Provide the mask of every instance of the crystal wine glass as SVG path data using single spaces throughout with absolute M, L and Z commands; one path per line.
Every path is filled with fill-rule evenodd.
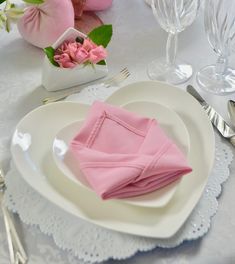
M 227 0 L 207 0 L 205 3 L 204 18 L 205 30 L 210 44 L 215 52 L 218 56 L 216 64 L 204 67 L 197 74 L 197 81 L 200 86 L 201 87 L 210 92 L 216 94 L 224 94 L 235 91 L 235 70 L 229 67 L 228 66 L 228 58 L 230 54 L 234 51 L 235 45 L 235 1 Z
M 168 34 L 168 38 L 166 46 L 166 58 L 160 58 L 152 62 L 148 66 L 148 74 L 151 79 L 155 80 L 166 81 L 173 84 L 177 84 L 182 83 L 188 80 L 192 75 L 193 71 L 192 66 L 179 60 L 176 60 L 177 47 L 178 43 L 178 33 L 182 32 L 185 28 L 192 24 L 196 17 L 200 4 L 200 0 L 152 0 L 151 6 L 155 17 L 160 25 Z

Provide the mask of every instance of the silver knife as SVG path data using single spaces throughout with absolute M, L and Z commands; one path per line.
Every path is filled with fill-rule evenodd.
M 202 106 L 203 108 L 206 112 L 210 120 L 214 126 L 220 133 L 223 137 L 229 140 L 234 147 L 235 147 L 235 132 L 224 120 L 222 116 L 217 113 L 215 109 L 206 102 L 200 95 L 193 86 L 189 85 L 187 87 L 187 92 L 191 94 Z

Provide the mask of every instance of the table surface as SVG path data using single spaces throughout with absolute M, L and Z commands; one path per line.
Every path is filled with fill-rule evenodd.
M 0 159 L 6 171 L 9 164 L 9 137 L 18 121 L 27 113 L 41 104 L 41 99 L 50 94 L 41 85 L 41 68 L 43 56 L 43 51 L 27 43 L 21 38 L 15 25 L 10 34 L 0 31 L 0 119 Z M 104 22 L 113 24 L 114 33 L 112 41 L 108 49 L 109 53 L 108 63 L 111 76 L 125 66 L 131 71 L 131 77 L 124 83 L 126 84 L 138 81 L 147 80 L 146 68 L 149 62 L 155 58 L 164 56 L 167 34 L 159 26 L 153 16 L 150 8 L 141 0 L 114 0 L 113 7 L 109 10 L 98 13 Z M 146 263 L 150 264 L 157 263 L 198 263 L 202 264 L 219 263 L 235 263 L 235 210 L 234 201 L 235 173 L 235 162 L 231 166 L 231 178 L 224 184 L 222 193 L 219 199 L 219 209 L 212 221 L 212 225 L 207 235 L 199 240 L 185 243 L 177 248 L 168 250 L 158 249 L 148 253 L 140 253 L 130 259 L 123 261 L 109 261 L 108 263 L 118 263 L 135 264 Z M 194 24 L 179 35 L 179 45 L 178 56 L 182 59 L 191 63 L 195 72 L 204 66 L 215 62 L 216 57 L 207 40 L 203 26 L 203 17 L 201 11 Z M 26 245 L 30 264 L 41 263 L 69 263 L 64 252 L 56 247 L 51 238 L 44 235 L 36 228 L 26 226 L 15 216 L 18 227 Z M 204 97 L 218 110 L 229 123 L 226 105 L 228 99 L 235 99 L 235 95 L 231 94 L 227 96 L 214 96 L 199 90 Z M 9 263 L 5 233 L 1 215 L 0 218 L 0 264 Z M 199 89 L 194 76 L 188 83 L 193 84 Z M 230 65 L 235 66 L 234 56 L 230 56 Z M 185 89 L 186 84 L 182 84 L 180 88 Z

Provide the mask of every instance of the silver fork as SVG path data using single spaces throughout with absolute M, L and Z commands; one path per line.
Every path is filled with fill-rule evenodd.
M 130 73 L 127 68 L 123 68 L 119 73 L 112 77 L 108 79 L 101 83 L 99 84 L 102 84 L 107 88 L 115 84 L 119 84 L 123 81 L 130 76 Z M 81 91 L 73 91 L 75 90 L 68 92 L 56 97 L 47 97 L 42 100 L 43 104 L 46 104 L 55 102 L 60 101 L 71 95 L 75 93 L 79 93 Z
M 13 264 L 26 264 L 27 262 L 27 256 L 20 240 L 13 222 L 12 220 L 9 212 L 3 203 L 3 197 L 6 186 L 5 185 L 5 180 L 3 172 L 1 168 L 0 169 L 0 200 L 2 212 L 6 231 L 8 246 L 10 257 L 10 263 Z

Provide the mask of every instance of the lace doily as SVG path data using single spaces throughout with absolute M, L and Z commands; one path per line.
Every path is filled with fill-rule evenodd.
M 124 259 L 129 257 L 140 251 L 148 251 L 157 247 L 166 248 L 176 247 L 186 240 L 194 240 L 201 237 L 206 234 L 209 229 L 211 221 L 211 217 L 216 213 L 218 205 L 217 199 L 221 192 L 221 184 L 226 181 L 229 176 L 229 166 L 233 157 L 232 152 L 227 145 L 221 142 L 220 137 L 216 135 L 216 150 L 214 167 L 205 190 L 199 202 L 183 226 L 176 235 L 168 239 L 153 239 L 130 235 L 108 230 L 82 220 L 70 215 L 54 205 L 34 191 L 21 177 L 12 162 L 10 170 L 6 176 L 7 188 L 5 199 L 6 205 L 14 212 L 18 213 L 23 222 L 30 225 L 37 225 L 43 233 L 52 236 L 58 247 L 69 252 L 69 257 L 71 261 L 77 258 L 91 262 L 101 262 L 111 258 L 114 259 Z M 91 103 L 96 99 L 103 100 L 113 92 L 117 87 L 107 88 L 101 85 L 94 85 L 85 89 L 80 93 L 69 98 L 69 100 L 73 100 Z

